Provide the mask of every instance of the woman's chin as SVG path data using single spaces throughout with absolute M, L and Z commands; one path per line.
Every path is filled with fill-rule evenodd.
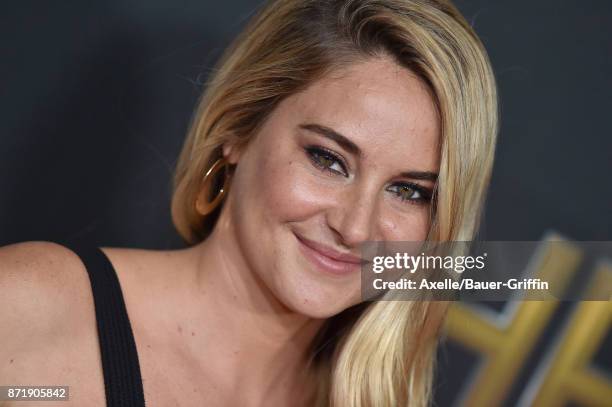
M 359 302 L 359 296 L 349 291 L 343 292 L 336 287 L 317 286 L 303 281 L 301 284 L 296 284 L 294 289 L 287 289 L 280 294 L 280 300 L 284 303 L 286 307 L 299 314 L 316 319 L 325 319 L 336 315 Z

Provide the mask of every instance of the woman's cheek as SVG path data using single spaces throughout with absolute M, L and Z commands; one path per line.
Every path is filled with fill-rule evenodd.
M 314 168 L 310 169 L 306 167 L 310 163 L 302 163 L 296 160 L 289 160 L 277 168 L 271 169 L 271 176 L 265 178 L 265 196 L 267 200 L 266 205 L 274 210 L 277 217 L 285 221 L 299 221 L 314 215 L 334 203 L 334 189 L 327 183 L 323 182 L 321 175 L 313 172 L 319 170 Z
M 381 240 L 390 241 L 423 241 L 427 236 L 429 225 L 429 218 L 428 211 L 423 211 L 421 208 L 411 213 L 400 213 L 391 209 L 384 211 L 381 215 L 380 223 L 383 236 Z

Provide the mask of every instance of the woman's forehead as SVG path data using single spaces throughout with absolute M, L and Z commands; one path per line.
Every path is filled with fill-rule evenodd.
M 331 75 L 315 82 L 302 92 L 291 97 L 284 106 L 289 112 L 292 123 L 313 123 L 329 127 L 348 138 L 360 147 L 365 158 L 370 157 L 378 161 L 382 155 L 387 160 L 405 161 L 408 153 L 423 170 L 437 170 L 438 162 L 439 120 L 436 107 L 428 89 L 424 82 L 410 71 L 389 60 L 377 59 L 352 65 L 340 75 Z

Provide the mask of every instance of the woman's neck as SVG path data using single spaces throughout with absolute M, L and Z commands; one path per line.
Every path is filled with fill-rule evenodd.
M 311 345 L 324 320 L 311 318 L 295 313 L 282 304 L 244 260 L 244 256 L 235 238 L 234 232 L 228 224 L 221 222 L 207 239 L 190 250 L 193 267 L 192 293 L 197 309 L 201 311 L 206 334 L 205 341 L 209 343 L 204 350 L 203 360 L 209 366 L 214 366 L 228 386 L 252 394 L 254 398 L 269 399 L 271 394 L 294 394 L 312 388 L 310 372 L 307 368 Z

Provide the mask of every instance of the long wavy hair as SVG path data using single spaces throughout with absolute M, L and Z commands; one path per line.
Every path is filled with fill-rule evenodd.
M 200 191 L 203 173 L 222 155 L 222 145 L 227 142 L 237 146 L 245 146 L 277 105 L 285 98 L 302 90 L 328 73 L 365 58 L 389 55 L 399 64 L 417 74 L 429 88 L 438 111 L 441 125 L 439 177 L 435 189 L 428 241 L 471 241 L 477 229 L 492 168 L 498 124 L 497 99 L 495 80 L 486 51 L 475 33 L 459 12 L 448 0 L 275 0 L 267 3 L 257 12 L 220 58 L 208 80 L 176 167 L 172 205 L 173 223 L 186 242 L 194 244 L 206 238 L 214 226 L 220 209 L 203 218 L 196 212 L 194 203 Z M 318 379 L 315 406 L 420 406 L 429 404 L 438 336 L 449 302 L 435 301 L 378 301 L 362 303 L 328 319 L 314 341 L 310 365 Z

